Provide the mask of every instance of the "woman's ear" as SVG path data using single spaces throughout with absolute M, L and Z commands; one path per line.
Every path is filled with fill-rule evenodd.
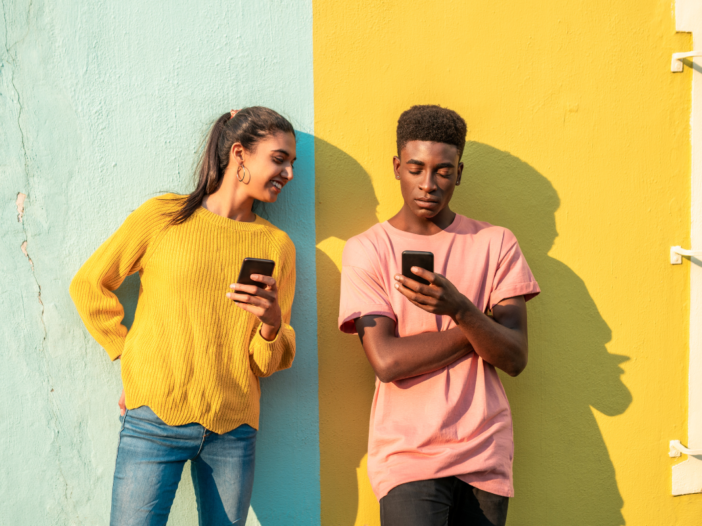
M 230 163 L 233 159 L 237 164 L 242 165 L 244 162 L 244 154 L 245 150 L 241 143 L 238 142 L 233 144 L 231 149 L 230 156 Z

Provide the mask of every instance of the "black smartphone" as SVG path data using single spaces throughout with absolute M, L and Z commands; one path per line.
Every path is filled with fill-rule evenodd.
M 422 284 L 429 285 L 428 281 L 411 272 L 411 267 L 419 267 L 432 272 L 434 271 L 434 256 L 432 252 L 420 251 L 403 251 L 402 256 L 402 275 L 406 277 L 414 280 Z
M 250 276 L 253 274 L 258 274 L 268 276 L 272 276 L 275 265 L 274 261 L 266 259 L 252 258 L 244 258 L 237 281 L 237 283 L 251 285 L 255 285 L 261 287 L 262 283 L 252 280 Z

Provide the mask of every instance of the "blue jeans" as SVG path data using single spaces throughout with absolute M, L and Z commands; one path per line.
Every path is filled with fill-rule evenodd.
M 190 459 L 200 526 L 245 525 L 253 488 L 256 430 L 245 424 L 225 434 L 219 435 L 206 429 L 202 425 L 193 423 L 181 426 L 167 426 L 147 405 L 128 411 L 122 420 L 112 494 L 111 526 L 147 526 L 166 525 L 185 462 Z

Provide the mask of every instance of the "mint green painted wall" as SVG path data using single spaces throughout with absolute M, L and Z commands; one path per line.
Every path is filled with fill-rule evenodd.
M 117 401 L 120 391 L 119 362 L 113 363 L 85 331 L 68 296 L 68 282 L 85 259 L 144 200 L 163 191 L 187 191 L 198 144 L 211 121 L 222 111 L 253 104 L 267 105 L 286 114 L 300 131 L 295 179 L 277 205 L 268 208 L 271 220 L 290 233 L 298 249 L 298 288 L 292 321 L 298 332 L 298 355 L 293 368 L 265 380 L 251 524 L 319 524 L 319 478 L 314 237 L 314 176 L 311 6 L 309 1 L 173 2 L 3 0 L 0 30 L 0 331 L 0 523 L 16 525 L 106 525 L 119 427 Z M 195 504 L 187 467 L 169 524 L 196 524 Z M 129 308 L 135 307 L 137 283 L 131 279 L 119 293 Z M 19 222 L 16 201 L 19 192 L 27 194 L 23 219 Z M 25 243 L 30 262 L 20 247 Z

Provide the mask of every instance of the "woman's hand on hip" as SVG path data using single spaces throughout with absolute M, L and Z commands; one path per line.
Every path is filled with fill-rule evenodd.
M 268 341 L 275 339 L 282 322 L 282 317 L 277 295 L 278 291 L 275 279 L 269 276 L 252 274 L 251 279 L 262 284 L 265 288 L 244 284 L 236 283 L 231 285 L 232 292 L 227 293 L 227 297 L 235 302 L 237 306 L 257 316 L 262 323 L 261 330 L 261 336 Z
M 118 404 L 120 408 L 120 412 L 121 416 L 124 416 L 126 412 L 125 394 L 123 390 L 119 399 Z

